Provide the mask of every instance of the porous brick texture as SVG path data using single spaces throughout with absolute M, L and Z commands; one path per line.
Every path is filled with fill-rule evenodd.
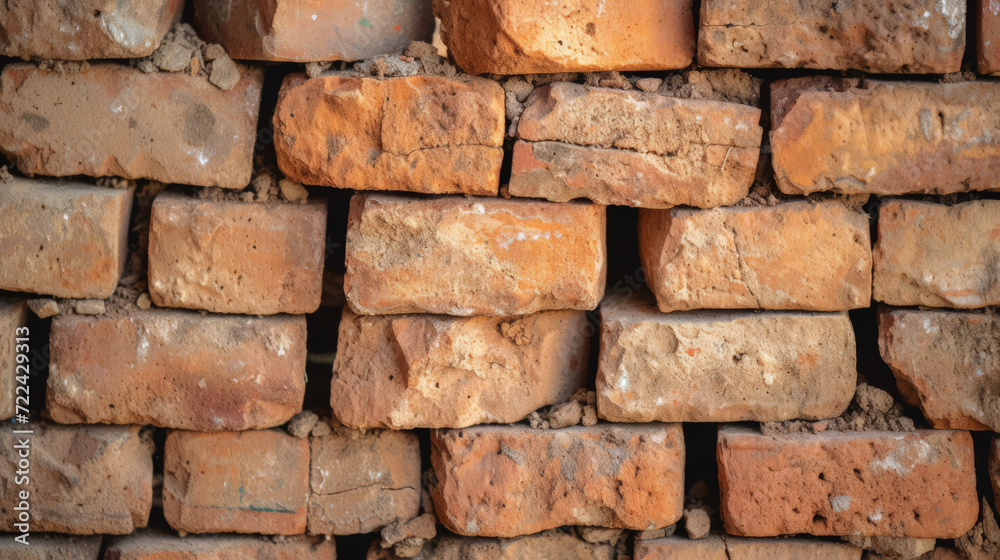
M 976 13 L 977 21 L 976 50 L 978 61 L 978 72 L 984 74 L 992 74 L 1000 72 L 1000 6 L 990 0 L 978 0 L 970 6 L 977 8 Z
M 13 417 L 16 411 L 16 396 L 17 376 L 31 375 L 30 345 L 19 346 L 16 338 L 25 338 L 29 340 L 20 342 L 30 342 L 30 330 L 19 330 L 26 326 L 28 317 L 28 308 L 23 300 L 10 298 L 0 298 L 0 332 L 6 333 L 10 340 L 6 341 L 0 348 L 0 420 L 5 420 Z M 26 356 L 29 361 L 18 361 L 18 354 Z
M 989 475 L 997 503 L 1000 502 L 1000 436 L 994 436 L 990 450 L 989 461 Z
M 73 180 L 32 179 L 13 177 L 0 186 L 0 250 L 5 261 L 0 269 L 0 289 L 76 298 L 106 298 L 111 295 L 123 272 L 127 248 L 128 225 L 133 195 L 132 189 L 109 189 Z
M 618 90 L 558 82 L 532 92 L 518 123 L 509 191 L 514 196 L 537 197 L 560 202 L 586 197 L 597 203 L 658 208 L 682 205 L 709 207 L 732 204 L 745 197 L 754 179 L 762 133 L 759 108 L 710 100 L 679 99 L 655 93 Z
M 636 539 L 634 547 L 634 560 L 798 560 L 809 558 L 828 560 L 861 560 L 863 550 L 848 543 L 812 540 L 803 538 L 763 538 L 755 539 L 713 534 L 704 539 L 696 540 L 677 536 L 655 539 Z
M 93 64 L 75 73 L 41 69 L 32 64 L 7 64 L 0 75 L 0 149 L 23 173 L 58 176 L 80 175 L 154 179 L 158 181 L 242 189 L 249 184 L 263 76 L 263 70 L 245 68 L 236 86 L 229 90 L 220 89 L 202 77 L 164 72 L 147 74 L 134 67 L 110 63 Z
M 465 538 L 452 535 L 445 535 L 428 543 L 419 553 L 412 557 L 416 560 L 522 560 L 532 558 L 555 560 L 613 560 L 617 558 L 615 548 L 609 544 L 599 543 L 590 543 L 563 532 L 551 532 L 507 539 L 485 538 Z M 399 560 L 399 556 L 374 544 L 367 556 L 367 560 Z
M 264 560 L 336 560 L 336 546 L 333 541 L 320 538 L 290 537 L 278 541 L 258 536 L 226 535 L 190 535 L 182 537 L 164 532 L 140 532 L 115 540 L 108 546 L 105 560 L 237 560 L 250 558 Z
M 276 430 L 206 433 L 172 430 L 167 436 L 164 451 L 163 514 L 172 528 L 189 533 L 213 533 L 220 532 L 292 535 L 305 533 L 309 492 L 310 451 L 308 441 Z
M 101 536 L 73 536 L 54 533 L 29 534 L 29 546 L 14 540 L 14 535 L 5 535 L 0 542 L 0 556 L 7 560 L 99 560 L 102 540 Z
M 205 431 L 244 430 L 280 425 L 301 409 L 305 389 L 306 329 L 305 318 L 284 316 L 266 318 L 200 314 L 186 311 L 134 309 L 104 316 L 67 315 L 54 318 L 50 340 L 51 357 L 46 404 L 48 412 L 56 422 L 73 423 L 152 424 L 158 426 Z
M 586 384 L 590 326 L 583 311 L 546 311 L 518 317 L 476 317 L 464 318 L 436 315 L 361 316 L 345 308 L 341 323 L 331 391 L 331 406 L 339 421 L 355 428 L 388 427 L 395 429 L 428 428 L 461 428 L 483 423 L 506 423 L 520 421 L 539 407 L 564 402 Z
M 137 426 L 67 426 L 40 424 L 18 424 L 19 429 L 32 430 L 32 434 L 16 434 L 10 429 L 0 430 L 0 444 L 9 452 L 2 455 L 0 464 L 0 530 L 13 532 L 18 519 L 21 492 L 28 491 L 30 529 L 34 532 L 53 532 L 84 535 L 101 534 L 127 534 L 146 525 L 149 518 L 153 496 L 153 444 L 149 434 Z M 19 479 L 19 458 L 17 445 L 23 446 L 27 438 L 30 486 L 26 487 Z
M 164 193 L 157 196 L 153 204 L 149 233 L 149 287 L 152 300 L 157 306 L 202 309 L 215 312 L 266 315 L 281 313 L 301 314 L 315 312 L 320 304 L 326 243 L 327 201 L 310 199 L 306 204 L 276 203 L 266 204 L 238 201 L 207 201 L 175 193 Z
M 439 520 L 450 530 L 461 535 L 503 537 L 526 535 L 565 525 L 584 525 L 641 530 L 665 527 L 679 520 L 683 511 L 685 449 L 680 424 L 653 424 L 624 425 L 602 424 L 540 431 L 523 425 L 504 427 L 482 426 L 458 430 L 438 430 L 432 433 L 432 461 L 438 482 L 432 493 Z
M 791 534 L 882 536 L 926 538 L 954 538 L 965 534 L 977 522 L 979 512 L 971 435 L 966 431 L 920 430 L 913 432 L 822 432 L 815 434 L 765 435 L 754 429 L 739 427 L 722 427 L 719 432 L 717 451 L 721 492 L 722 516 L 727 533 L 744 536 L 763 537 Z

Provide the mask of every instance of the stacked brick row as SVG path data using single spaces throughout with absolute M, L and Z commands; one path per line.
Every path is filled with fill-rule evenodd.
M 0 74 L 0 150 L 19 172 L 0 181 L 0 321 L 4 333 L 50 323 L 43 410 L 33 410 L 31 465 L 31 500 L 20 497 L 15 432 L 0 432 L 0 530 L 26 533 L 21 502 L 30 502 L 31 551 L 5 534 L 0 551 L 13 558 L 335 558 L 335 536 L 381 533 L 368 559 L 423 558 L 816 558 L 861 559 L 862 548 L 903 557 L 958 555 L 933 539 L 979 539 L 986 555 L 997 524 L 977 483 L 977 461 L 1000 494 L 1000 443 L 971 433 L 1000 431 L 1000 247 L 1000 188 L 1000 83 L 932 79 L 962 70 L 968 18 L 963 2 L 740 3 L 723 0 L 580 0 L 557 6 L 530 0 L 433 0 L 324 3 L 193 0 L 198 44 L 181 28 L 182 1 L 152 0 L 61 8 L 36 0 L 0 10 L 0 55 L 44 61 L 7 63 Z M 905 403 L 921 413 L 930 429 L 840 425 L 860 403 L 858 337 L 877 328 L 879 350 Z M 697 477 L 684 424 L 714 423 L 720 524 L 698 530 L 690 495 Z M 608 235 L 608 205 L 632 207 L 645 290 L 609 293 L 608 263 L 622 243 Z M 979 74 L 1000 71 L 1000 16 L 986 1 L 974 4 Z M 342 315 L 334 335 L 325 290 L 336 273 L 329 238 L 345 233 Z M 0 418 L 17 418 L 16 370 L 0 378 Z M 262 100 L 280 63 L 309 63 L 281 77 L 272 119 Z M 260 137 L 267 131 L 279 176 L 261 176 Z M 759 78 L 717 69 L 810 69 L 804 74 L 772 71 L 762 99 Z M 454 69 L 429 46 L 436 15 Z M 313 352 L 316 337 L 337 338 L 332 361 Z M 340 222 L 333 188 L 354 190 Z M 306 379 L 316 364 L 332 367 L 332 378 Z M 350 70 L 330 62 L 366 60 Z M 0 365 L 16 364 L 5 345 Z M 687 80 L 683 96 L 667 86 Z

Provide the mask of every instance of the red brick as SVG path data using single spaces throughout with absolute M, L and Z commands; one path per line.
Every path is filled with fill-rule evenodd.
M 98 534 L 128 534 L 137 528 L 146 527 L 152 505 L 153 443 L 148 433 L 135 426 L 68 426 L 37 424 L 19 424 L 20 428 L 33 430 L 33 434 L 21 435 L 6 429 L 0 432 L 0 443 L 7 452 L 0 458 L 0 530 L 14 532 L 18 513 L 13 508 L 18 504 L 20 491 L 29 490 L 30 532 L 56 532 L 85 535 Z M 29 485 L 17 484 L 17 459 L 13 446 L 25 437 L 29 439 Z
M 150 55 L 158 47 L 171 24 L 180 19 L 184 0 L 127 0 L 112 2 L 99 1 L 56 3 L 46 0 L 26 0 L 15 4 L 5 3 L 0 8 L 0 55 L 29 59 L 81 60 L 109 58 L 140 58 Z
M 234 59 L 301 62 L 368 59 L 382 54 L 399 53 L 412 41 L 430 42 L 435 26 L 430 0 L 400 2 L 396 0 L 370 0 L 364 3 L 344 0 L 303 4 L 293 0 L 199 0 L 194 7 L 194 23 L 204 40 L 222 45 Z
M 27 539 L 28 547 L 13 539 L 20 535 L 7 534 L 0 542 L 0 556 L 6 560 L 98 560 L 100 555 L 102 536 L 74 536 L 51 533 L 29 533 Z
M 771 87 L 772 111 L 771 145 L 773 150 L 772 162 L 778 187 L 787 194 L 807 194 L 819 191 L 832 191 L 849 194 L 866 193 L 885 195 L 913 193 L 945 194 L 969 191 L 998 190 L 995 178 L 1000 171 L 1000 155 L 993 134 L 1000 125 L 1000 84 L 987 82 L 935 83 L 895 82 L 820 77 L 777 81 Z
M 745 197 L 754 178 L 762 133 L 759 108 L 708 100 L 680 99 L 657 94 L 592 87 L 571 83 L 556 83 L 539 88 L 529 97 L 518 124 L 509 189 L 513 196 L 538 197 L 560 202 L 585 197 L 598 203 L 658 208 L 682 205 L 709 207 L 732 204 Z
M 243 202 L 239 201 L 206 201 L 175 193 L 163 193 L 154 200 L 149 230 L 149 288 L 153 303 L 159 306 L 204 309 L 215 312 L 266 315 L 278 313 L 312 313 L 320 306 L 326 239 L 327 201 L 311 200 L 305 204 Z
M 1000 320 L 1000 316 L 986 314 L 941 310 L 885 309 L 879 313 L 879 345 L 882 357 L 892 369 L 901 395 L 909 404 L 920 407 L 924 416 L 934 428 L 943 429 L 1000 430 Z
M 582 311 L 547 311 L 519 317 L 486 316 L 466 318 L 420 315 L 359 316 L 345 308 L 341 321 L 331 392 L 332 411 L 342 423 L 357 428 L 386 427 L 397 429 L 426 428 L 461 428 L 482 423 L 507 423 L 520 421 L 540 407 L 565 402 L 587 382 L 590 324 Z
M 444 534 L 424 545 L 423 549 L 412 558 L 416 560 L 521 560 L 534 559 L 557 560 L 614 560 L 618 557 L 613 546 L 606 544 L 593 544 L 563 532 L 546 532 L 538 534 L 506 539 L 466 537 Z M 376 541 L 368 552 L 367 560 L 400 560 L 391 550 L 382 549 Z
M 835 432 L 766 436 L 753 429 L 725 426 L 719 430 L 718 453 L 722 516 L 727 533 L 744 536 L 764 537 L 788 534 L 883 536 L 948 539 L 963 535 L 977 522 L 979 509 L 971 435 L 963 431 L 921 430 L 914 432 Z
M 76 181 L 62 181 L 15 177 L 0 185 L 0 247 L 4 256 L 4 263 L 0 270 L 0 289 L 45 294 L 63 297 L 104 299 L 112 294 L 123 271 L 127 250 L 128 227 L 133 195 L 132 189 L 108 189 Z
M 308 529 L 311 534 L 328 534 L 345 535 L 375 532 L 397 520 L 408 520 L 418 516 L 421 503 L 421 466 L 419 442 L 415 433 L 388 430 L 363 433 L 350 430 L 337 430 L 328 435 L 311 439 L 310 495 L 308 510 Z
M 286 177 L 303 183 L 361 190 L 385 190 L 430 193 L 458 193 L 496 196 L 498 190 L 503 153 L 504 119 L 504 92 L 495 81 L 465 76 L 449 77 L 424 75 L 384 79 L 345 74 L 327 74 L 311 79 L 302 74 L 292 74 L 283 81 L 273 121 L 278 164 Z
M 304 317 L 244 317 L 228 315 L 205 315 L 184 311 L 135 309 L 102 316 L 67 315 L 54 318 L 50 340 L 52 359 L 48 378 L 47 409 L 53 420 L 64 423 L 132 423 L 208 431 L 253 429 L 281 425 L 301 409 L 305 390 L 306 324 Z
M 136 68 L 114 63 L 93 64 L 86 70 L 65 73 L 38 69 L 35 65 L 17 63 L 6 66 L 0 76 L 0 149 L 24 174 L 112 176 L 153 179 L 164 182 L 242 189 L 249 183 L 263 75 L 262 69 L 243 68 L 241 79 L 232 90 L 220 90 L 206 79 L 182 73 L 145 73 Z
M 971 6 L 976 10 L 977 32 L 975 49 L 977 54 L 978 64 L 978 72 L 982 74 L 992 74 L 1000 71 L 1000 7 L 995 2 L 988 0 L 979 0 Z
M 459 534 L 474 536 L 510 537 L 535 533 L 565 525 L 583 525 L 641 530 L 665 527 L 679 520 L 683 510 L 684 470 L 685 452 L 680 424 L 599 424 L 591 427 L 579 426 L 554 430 L 536 430 L 524 425 L 478 427 L 459 430 L 439 430 L 432 432 L 432 463 L 439 483 L 432 491 L 436 512 L 446 528 Z
M 834 311 L 868 307 L 870 303 L 871 279 L 871 249 L 867 216 L 835 201 L 818 202 L 792 201 L 769 207 L 654 210 L 642 209 L 639 214 L 640 256 L 660 310 L 664 312 L 695 309 L 795 309 L 819 311 Z
M 167 435 L 164 452 L 163 511 L 168 524 L 176 530 L 191 533 L 231 532 L 287 535 L 305 533 L 309 490 L 309 445 L 307 439 L 295 437 L 276 430 L 206 433 L 171 430 Z
M 879 209 L 878 238 L 873 251 L 873 297 L 878 301 L 899 306 L 923 305 L 936 307 L 975 308 L 1000 304 L 1000 200 L 978 200 L 952 206 L 920 201 L 884 200 Z
M 236 560 L 243 559 L 276 560 L 336 560 L 336 547 L 334 541 L 311 537 L 288 537 L 278 541 L 263 537 L 238 535 L 188 535 L 181 537 L 169 533 L 149 532 L 138 532 L 130 536 L 115 540 L 109 545 L 105 556 L 105 560 Z
M 523 74 L 612 70 L 663 70 L 684 68 L 691 63 L 696 52 L 692 0 L 579 0 L 557 7 L 531 0 L 434 0 L 434 11 L 441 20 L 441 36 L 458 65 L 468 73 Z
M 799 538 L 744 538 L 727 535 L 717 535 L 713 534 L 702 540 L 695 540 L 677 536 L 648 540 L 636 539 L 634 560 L 798 560 L 806 558 L 828 560 L 860 560 L 863 550 L 848 543 Z
M 18 348 L 16 337 L 22 337 L 29 338 L 30 332 L 18 332 L 19 328 L 27 326 L 28 312 L 25 302 L 21 300 L 0 298 L 0 333 L 4 333 L 8 338 L 0 347 L 0 394 L 0 420 L 7 420 L 15 415 L 15 388 L 18 384 L 15 378 L 19 375 L 30 375 L 32 367 L 30 361 L 26 363 L 18 363 L 16 356 L 21 353 L 29 357 L 29 361 L 33 357 L 31 353 L 25 350 L 31 348 L 30 342 L 24 347 Z M 18 371 L 19 365 L 24 367 Z M 36 334 L 35 340 L 39 339 Z
M 365 314 L 436 313 L 455 315 L 521 315 L 543 310 L 562 309 L 590 310 L 596 307 L 603 295 L 606 277 L 606 247 L 605 210 L 603 206 L 578 203 L 561 204 L 518 200 L 448 197 L 430 199 L 385 195 L 356 195 L 352 198 L 347 230 L 345 292 L 352 311 Z

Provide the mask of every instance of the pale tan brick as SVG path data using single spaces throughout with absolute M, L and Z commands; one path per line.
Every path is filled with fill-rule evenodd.
M 977 29 L 975 49 L 978 63 L 978 72 L 982 74 L 992 74 L 1000 71 L 1000 9 L 988 0 L 978 0 L 970 6 L 974 9 L 977 23 Z
M 34 357 L 30 350 L 39 346 L 31 346 L 30 331 L 26 328 L 28 317 L 28 310 L 24 301 L 10 298 L 0 298 L 0 333 L 7 338 L 0 346 L 0 420 L 6 420 L 14 416 L 16 409 L 16 397 L 17 377 L 33 374 L 30 360 Z M 20 363 L 17 358 L 20 353 L 27 356 L 29 361 Z M 29 340 L 20 343 L 15 339 L 24 337 Z M 40 337 L 36 333 L 35 342 Z
M 613 546 L 606 544 L 592 544 L 563 532 L 537 534 L 507 539 L 472 537 L 464 537 L 448 534 L 444 534 L 424 545 L 423 549 L 413 558 L 417 560 L 516 560 L 535 559 L 558 560 L 614 560 L 618 557 Z M 378 543 L 374 543 L 367 556 L 367 560 L 400 560 L 391 550 L 382 549 Z
M 21 534 L 4 534 L 0 540 L 0 556 L 6 560 L 99 560 L 102 540 L 102 536 L 75 536 L 52 533 L 35 533 L 29 531 L 26 538 L 28 545 L 13 540 Z
M 850 544 L 802 538 L 744 538 L 727 535 L 713 535 L 701 540 L 695 540 L 677 536 L 648 540 L 636 539 L 634 560 L 797 560 L 809 558 L 827 560 L 861 560 L 862 549 Z
M 109 545 L 105 556 L 105 560 L 238 560 L 242 559 L 275 560 L 336 560 L 336 546 L 333 540 L 311 537 L 286 537 L 279 541 L 264 537 L 237 535 L 188 535 L 181 537 L 167 532 L 137 532 L 137 533 L 114 541 Z

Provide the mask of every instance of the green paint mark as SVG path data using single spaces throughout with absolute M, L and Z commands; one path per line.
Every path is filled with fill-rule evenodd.
M 359 20 L 358 24 L 364 27 L 373 28 L 373 26 L 366 16 L 364 17 Z

